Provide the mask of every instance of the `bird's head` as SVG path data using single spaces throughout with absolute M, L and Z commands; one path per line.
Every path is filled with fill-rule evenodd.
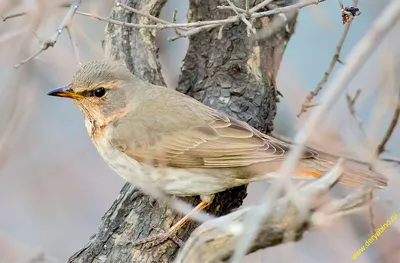
M 95 61 L 80 67 L 77 71 L 69 85 L 50 91 L 47 95 L 73 99 L 83 112 L 86 119 L 100 123 L 105 123 L 108 118 L 120 114 L 126 110 L 127 104 L 127 96 L 129 89 L 133 88 L 132 84 L 134 84 L 133 76 L 125 66 L 120 62 Z

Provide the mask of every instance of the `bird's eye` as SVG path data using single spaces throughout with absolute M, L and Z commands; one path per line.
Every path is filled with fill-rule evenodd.
M 106 94 L 106 92 L 105 88 L 101 87 L 97 88 L 94 92 L 94 96 L 99 97 L 99 98 L 102 97 Z

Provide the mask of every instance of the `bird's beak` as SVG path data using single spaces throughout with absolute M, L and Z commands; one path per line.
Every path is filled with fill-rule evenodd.
M 65 86 L 53 90 L 48 93 L 47 95 L 54 96 L 69 98 L 77 100 L 83 98 L 83 96 L 79 94 L 73 92 L 69 87 L 70 86 Z

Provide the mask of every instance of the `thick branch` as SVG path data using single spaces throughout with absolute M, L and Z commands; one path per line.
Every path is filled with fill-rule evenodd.
M 301 239 L 304 232 L 320 226 L 325 225 L 336 218 L 356 211 L 369 202 L 368 193 L 368 189 L 363 189 L 357 192 L 353 193 L 342 199 L 326 201 L 326 196 L 334 185 L 337 184 L 343 170 L 341 160 L 332 170 L 317 180 L 297 190 L 294 196 L 290 194 L 282 197 L 275 202 L 272 215 L 261 222 L 260 230 L 248 251 L 251 252 L 261 249 Z M 194 262 L 211 263 L 226 259 L 232 256 L 236 244 L 240 237 L 240 231 L 246 231 L 246 226 L 244 223 L 246 217 L 258 214 L 261 206 L 253 206 L 235 212 L 230 214 L 204 223 L 193 232 L 186 244 L 178 256 L 175 263 L 185 263 Z M 303 199 L 301 208 L 297 205 L 298 201 L 292 202 L 296 199 Z M 231 226 L 231 232 L 221 228 L 221 226 Z

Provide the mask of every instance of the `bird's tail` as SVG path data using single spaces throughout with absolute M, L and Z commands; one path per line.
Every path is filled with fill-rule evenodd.
M 370 186 L 375 188 L 384 189 L 387 185 L 387 178 L 379 173 L 374 172 L 358 167 L 358 164 L 350 161 L 346 161 L 344 167 L 344 174 L 340 177 L 339 183 L 352 186 Z M 331 169 L 336 163 L 329 161 L 313 157 L 315 158 L 304 159 L 300 160 L 300 163 L 298 167 L 295 171 L 294 178 L 303 179 L 310 179 L 317 178 L 321 176 L 327 171 Z

